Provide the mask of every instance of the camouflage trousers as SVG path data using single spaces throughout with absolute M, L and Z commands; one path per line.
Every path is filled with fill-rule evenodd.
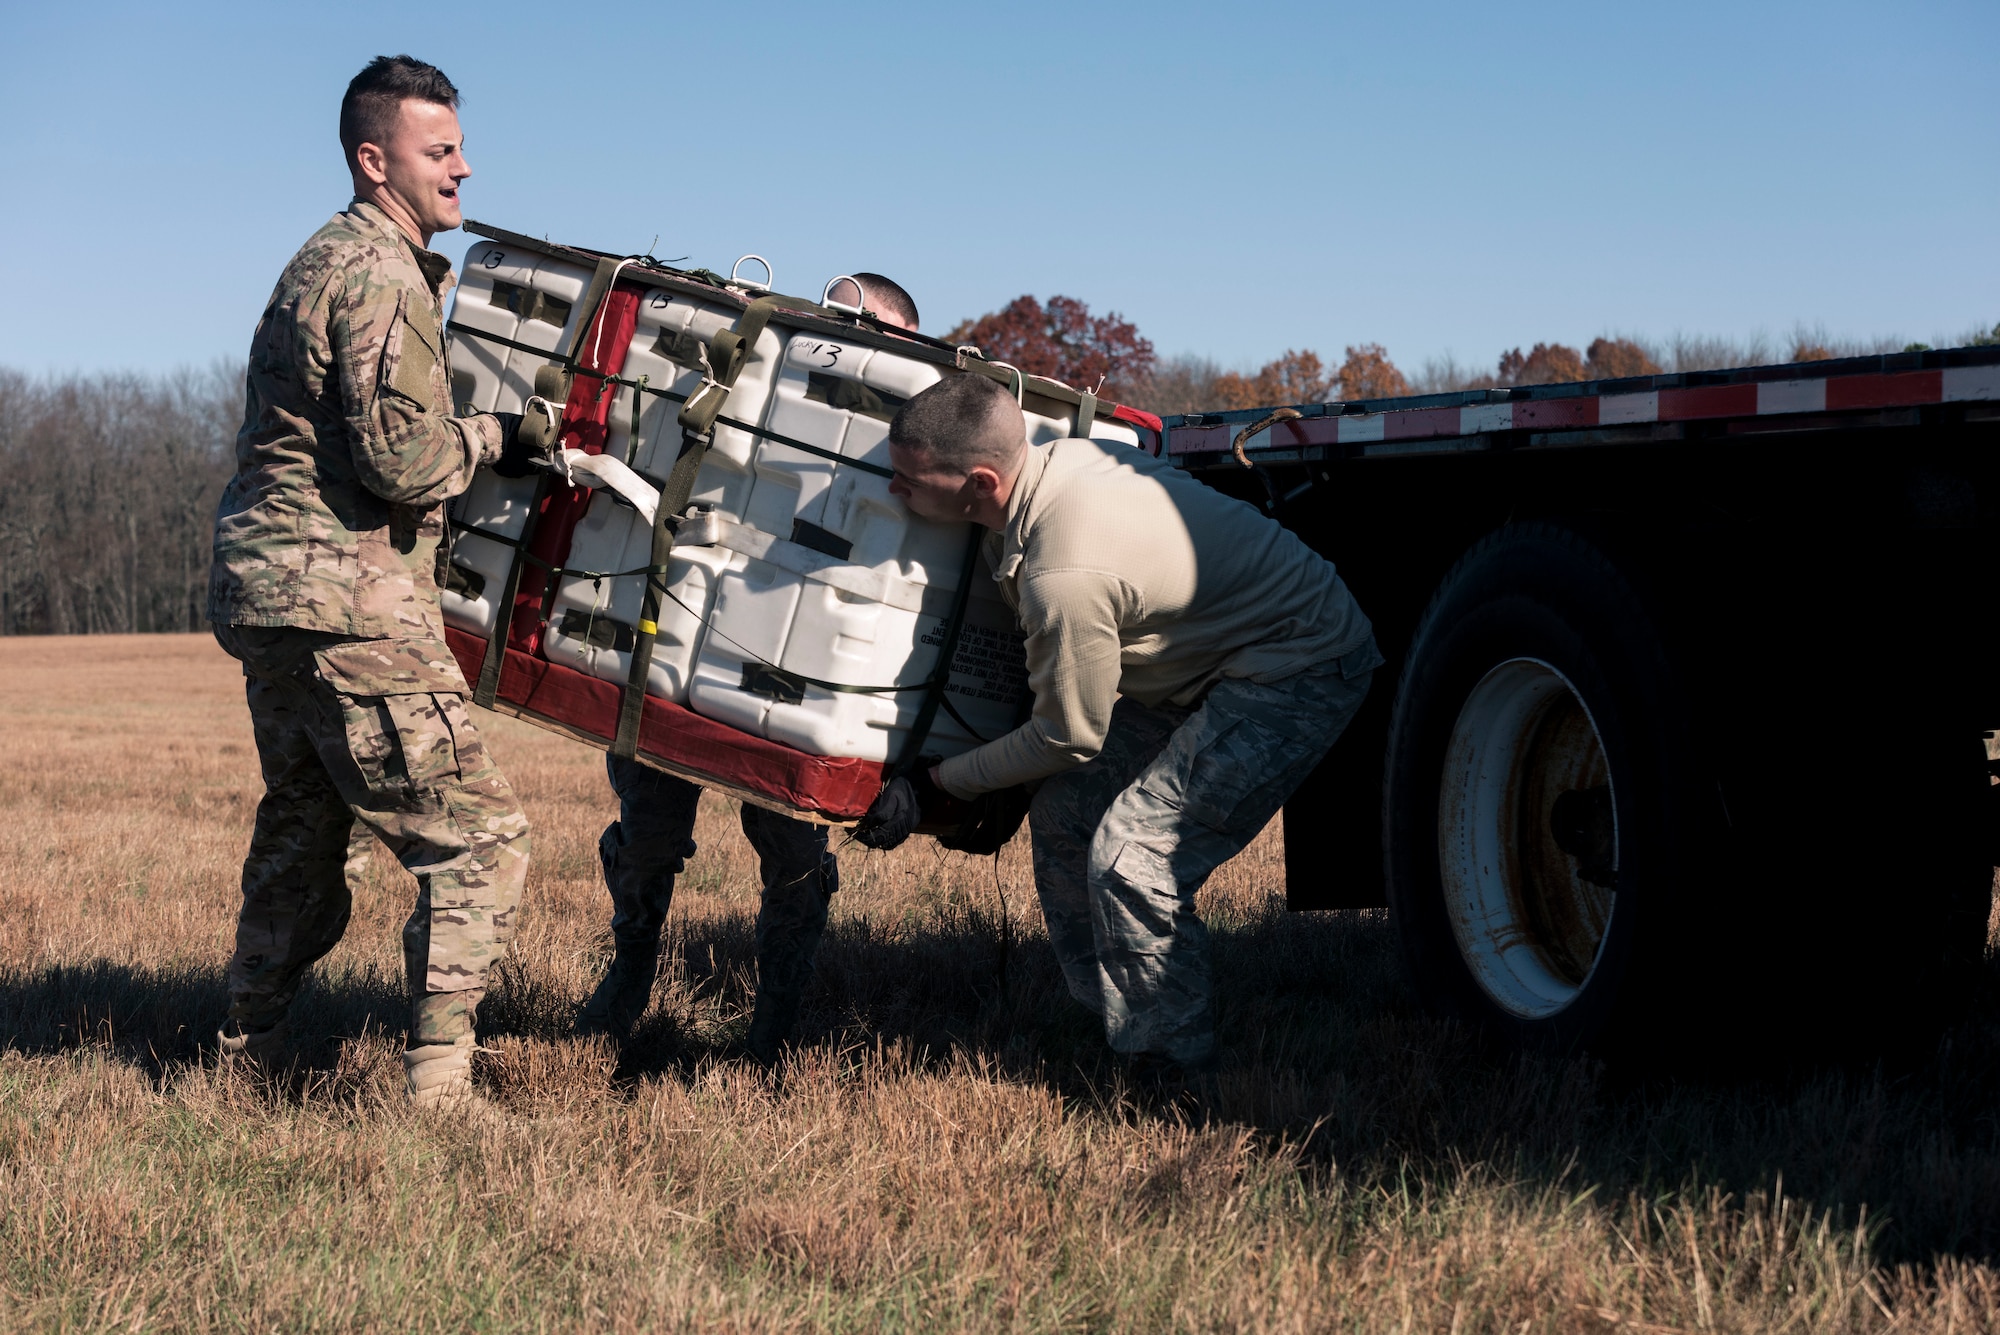
M 745 803 L 740 810 L 741 829 L 760 859 L 762 894 L 756 925 L 757 995 L 753 1029 L 775 1043 L 789 1034 L 796 1022 L 838 881 L 838 861 L 828 847 L 827 827 Z M 613 907 L 612 933 L 621 951 L 656 952 L 677 877 L 697 848 L 692 838 L 701 787 L 636 761 L 607 756 L 607 774 L 620 802 L 620 817 L 604 831 L 598 846 Z
M 1215 1042 L 1210 935 L 1195 909 L 1195 895 L 1212 871 L 1255 838 L 1338 738 L 1362 702 L 1380 657 L 1372 643 L 1336 663 L 1269 684 L 1227 679 L 1217 682 L 1198 707 L 1146 706 L 1128 697 L 1117 701 L 1103 750 L 1092 762 L 1044 781 L 1030 810 L 1035 880 L 1050 936 L 1072 996 L 1101 1016 L 1111 1049 L 1124 1055 L 1154 1054 L 1196 1067 L 1212 1060 Z
M 217 640 L 245 665 L 246 691 L 265 787 L 244 866 L 235 951 L 229 966 L 230 1015 L 245 1031 L 265 1029 L 285 1016 L 309 968 L 340 941 L 350 918 L 350 836 L 362 825 L 418 879 L 418 900 L 402 932 L 406 979 L 413 999 L 412 1043 L 449 1043 L 468 1036 L 488 973 L 513 937 L 529 852 L 528 827 L 517 800 L 472 726 L 463 697 L 449 688 L 454 677 L 422 663 L 422 654 L 396 641 L 359 642 L 296 628 L 217 626 Z

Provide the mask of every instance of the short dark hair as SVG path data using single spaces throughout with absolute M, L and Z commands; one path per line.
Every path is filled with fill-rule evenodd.
M 350 170 L 358 168 L 358 149 L 362 143 L 384 144 L 395 127 L 402 101 L 412 98 L 457 109 L 461 94 L 441 69 L 406 55 L 375 57 L 350 83 L 342 100 L 339 118 L 339 136 Z
M 869 312 L 876 314 L 891 313 L 904 321 L 911 330 L 918 329 L 920 322 L 917 306 L 908 291 L 891 279 L 878 273 L 864 272 L 848 275 L 862 288 L 862 303 Z
M 949 468 L 966 471 L 979 464 L 1009 464 L 1016 441 L 1025 445 L 1025 430 L 1015 431 L 1009 419 L 1018 417 L 1012 393 L 976 370 L 951 374 L 910 399 L 897 412 L 890 426 L 891 442 L 926 453 Z

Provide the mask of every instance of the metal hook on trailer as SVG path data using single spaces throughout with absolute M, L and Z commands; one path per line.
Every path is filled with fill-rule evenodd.
M 1280 422 L 1300 419 L 1301 415 L 1295 408 L 1280 408 L 1248 425 L 1235 436 L 1232 445 L 1232 452 L 1238 463 L 1245 468 L 1257 467 L 1247 456 L 1246 445 L 1249 439 Z
M 1281 506 L 1290 496 L 1281 497 L 1274 479 L 1268 468 L 1259 465 L 1248 457 L 1246 450 L 1247 441 L 1281 422 L 1301 419 L 1302 414 L 1293 408 L 1280 408 L 1248 425 L 1235 436 L 1232 443 L 1232 453 L 1241 466 L 1255 471 L 1266 492 L 1267 497 L 1266 512 L 1275 516 Z

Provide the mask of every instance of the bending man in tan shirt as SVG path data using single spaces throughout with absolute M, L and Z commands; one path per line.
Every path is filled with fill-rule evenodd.
M 1016 731 L 887 788 L 856 837 L 890 846 L 945 795 L 979 804 L 1012 787 L 1039 783 L 1030 811 L 1037 890 L 1071 994 L 1103 1017 L 1110 1046 L 1152 1079 L 1210 1065 L 1215 1051 L 1209 943 L 1193 899 L 1211 871 L 1253 839 L 1337 739 L 1364 698 L 1378 655 L 1371 627 L 1331 565 L 1253 507 L 1208 488 L 1166 462 L 1121 445 L 1076 438 L 1031 448 L 1017 402 L 994 382 L 973 374 L 951 376 L 906 404 L 891 426 L 892 491 L 918 516 L 985 525 L 997 581 L 1024 629 L 1034 715 Z

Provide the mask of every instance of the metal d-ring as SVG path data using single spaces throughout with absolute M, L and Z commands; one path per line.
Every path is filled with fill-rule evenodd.
M 774 270 L 770 262 L 763 257 L 754 253 L 741 256 L 732 267 L 729 279 L 730 284 L 767 293 L 773 290 L 774 278 Z M 766 269 L 766 280 L 761 283 L 739 278 L 738 271 L 743 263 L 752 260 L 757 262 Z
M 821 305 L 833 309 L 860 315 L 868 314 L 865 308 L 866 289 L 854 275 L 842 274 L 836 276 L 828 282 L 823 290 Z M 843 281 L 853 283 L 860 298 L 856 303 L 851 305 L 833 300 L 831 294 L 836 286 Z

